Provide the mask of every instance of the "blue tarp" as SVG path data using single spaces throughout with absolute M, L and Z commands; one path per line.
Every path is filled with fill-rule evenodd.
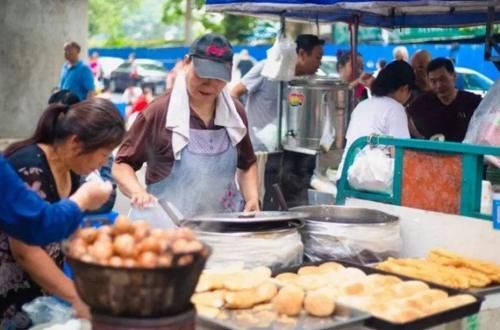
M 412 27 L 446 27 L 476 25 L 484 25 L 487 20 L 487 6 L 495 6 L 495 21 L 500 23 L 500 0 L 451 0 L 447 1 L 427 0 L 381 0 L 375 1 L 353 0 L 348 1 L 326 0 L 301 1 L 297 0 L 273 1 L 258 0 L 254 1 L 234 0 L 206 0 L 206 11 L 223 12 L 239 15 L 266 17 L 278 17 L 283 16 L 290 19 L 311 22 L 353 22 L 353 17 L 358 16 L 361 25 L 376 26 L 389 28 Z

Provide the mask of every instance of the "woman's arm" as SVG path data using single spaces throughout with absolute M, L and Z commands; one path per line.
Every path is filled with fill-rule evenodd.
M 80 316 L 89 318 L 89 315 L 81 301 L 73 283 L 57 266 L 45 250 L 39 247 L 28 245 L 18 240 L 9 237 L 9 242 L 12 253 L 16 261 L 30 276 L 39 286 L 49 293 L 57 296 L 71 303 L 75 308 Z
M 245 206 L 244 211 L 258 211 L 259 209 L 258 182 L 257 166 L 255 162 L 248 169 L 244 170 L 238 169 L 238 182 L 245 201 Z
M 0 155 L 0 229 L 8 234 L 31 244 L 44 245 L 61 240 L 69 236 L 79 225 L 83 216 L 82 210 L 93 209 L 97 208 L 108 199 L 112 189 L 111 184 L 86 183 L 68 200 L 63 200 L 52 205 L 42 200 L 35 192 L 31 191 L 17 175 L 7 162 L 4 157 Z

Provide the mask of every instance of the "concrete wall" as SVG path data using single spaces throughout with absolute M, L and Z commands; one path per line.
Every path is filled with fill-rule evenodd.
M 0 138 L 14 138 L 25 137 L 31 133 L 41 113 L 45 107 L 52 88 L 57 85 L 60 69 L 64 61 L 63 44 L 69 40 L 75 40 L 83 47 L 81 54 L 86 54 L 86 44 L 88 32 L 88 7 L 87 0 L 0 0 Z

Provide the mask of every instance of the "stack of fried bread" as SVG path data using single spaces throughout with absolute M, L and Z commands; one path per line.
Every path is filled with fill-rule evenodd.
M 438 284 L 458 289 L 481 288 L 489 285 L 493 283 L 500 283 L 500 265 L 485 261 L 466 257 L 453 252 L 442 249 L 434 249 L 430 251 L 425 259 L 399 259 L 389 258 L 388 260 L 378 264 L 377 268 L 383 270 L 403 275 L 428 281 Z
M 306 314 L 317 317 L 326 317 L 334 315 L 337 303 L 357 308 L 368 312 L 378 317 L 392 322 L 403 323 L 470 303 L 476 300 L 473 296 L 465 294 L 450 296 L 443 290 L 431 289 L 426 283 L 419 281 L 403 281 L 396 276 L 376 274 L 367 275 L 358 268 L 344 266 L 334 262 L 329 262 L 316 266 L 305 266 L 299 269 L 297 273 L 282 273 L 273 278 L 265 267 L 228 273 L 206 271 L 202 274 L 192 301 L 201 315 L 222 319 L 223 311 L 229 309 L 246 309 L 257 312 L 264 310 L 270 311 L 277 317 L 294 317 Z

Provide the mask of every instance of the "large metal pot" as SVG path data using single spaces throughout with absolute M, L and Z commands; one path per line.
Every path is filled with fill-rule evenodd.
M 304 212 L 309 214 L 301 231 L 305 251 L 304 252 L 305 258 L 311 261 L 318 261 L 332 259 L 340 259 L 365 264 L 377 262 L 391 257 L 398 257 L 401 245 L 400 225 L 398 217 L 377 210 L 355 207 L 328 205 L 294 207 L 291 211 Z
M 312 77 L 307 79 L 293 80 L 288 83 L 288 92 L 286 114 L 287 133 L 283 143 L 285 147 L 294 148 L 296 147 L 316 150 L 320 149 L 320 140 L 325 131 L 334 133 L 335 141 L 335 147 L 339 149 L 344 147 L 344 139 L 348 121 L 347 111 L 350 107 L 348 86 L 339 79 L 329 78 L 316 78 Z
M 207 264 L 207 268 L 224 268 L 231 265 L 244 263 L 245 267 L 266 266 L 277 269 L 302 263 L 303 253 L 303 246 L 299 230 L 303 225 L 300 220 L 306 217 L 306 214 L 294 212 L 285 212 L 270 211 L 266 212 L 259 212 L 248 217 L 243 213 L 231 213 L 215 214 L 195 217 L 184 223 L 196 231 L 198 238 L 207 244 L 212 248 L 212 254 Z

